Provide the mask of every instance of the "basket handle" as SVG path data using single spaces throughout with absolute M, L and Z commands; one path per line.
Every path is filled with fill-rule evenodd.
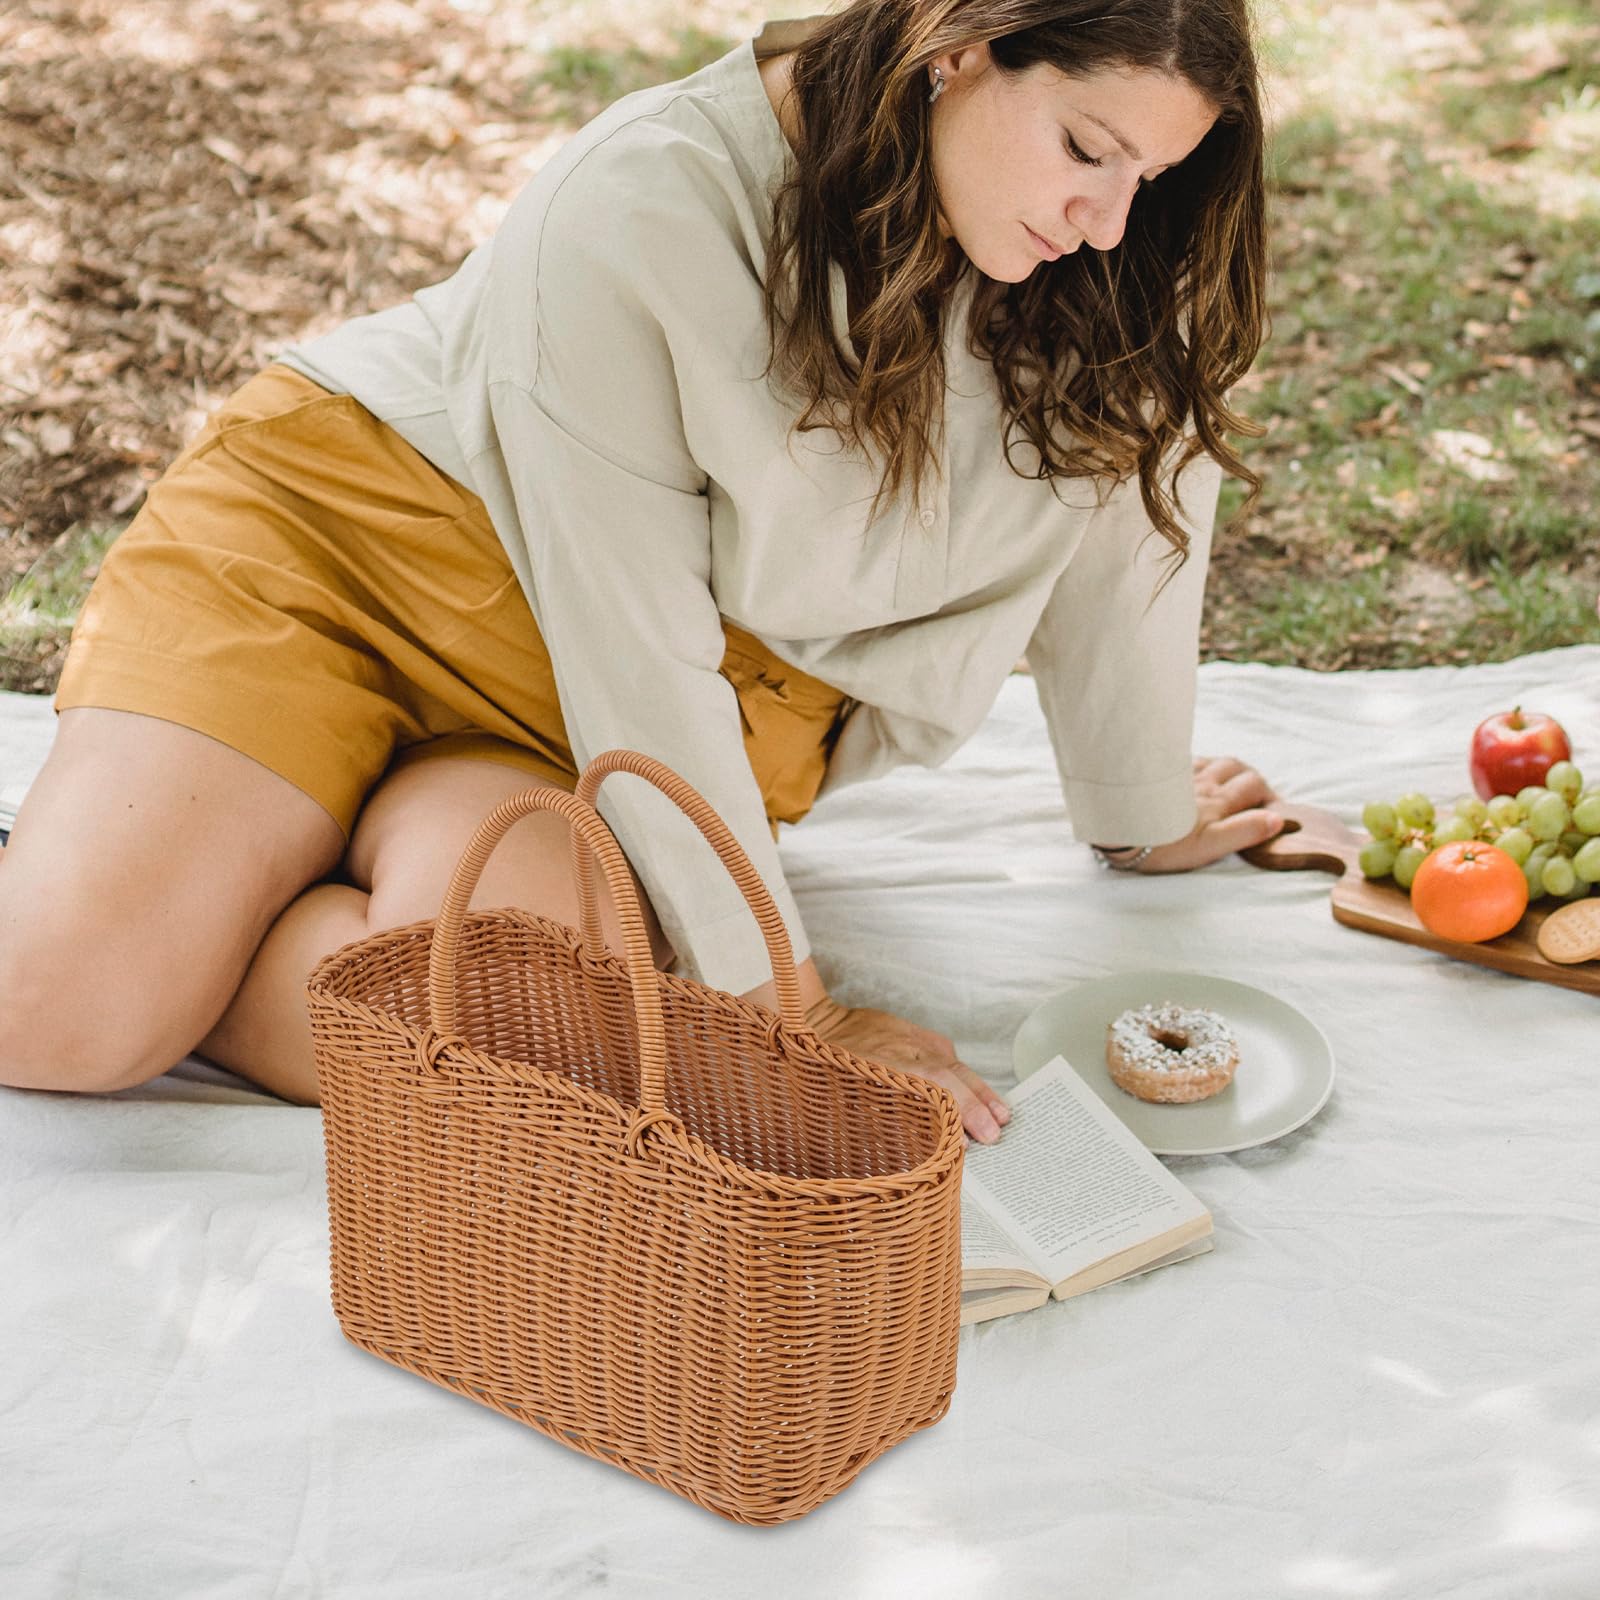
M 498 805 L 477 829 L 454 870 L 431 940 L 428 976 L 430 1021 L 437 1037 L 455 1033 L 457 956 L 466 911 L 488 859 L 514 823 L 535 811 L 557 811 L 572 825 L 574 841 L 582 839 L 598 857 L 621 919 L 625 959 L 633 997 L 639 1040 L 641 1132 L 643 1123 L 665 1114 L 666 1047 L 659 983 L 643 915 L 621 847 L 593 806 L 555 787 L 526 789 Z M 597 938 L 590 948 L 606 948 Z
M 600 753 L 589 762 L 577 785 L 575 798 L 591 806 L 605 777 L 622 770 L 646 779 L 660 789 L 689 817 L 716 852 L 761 926 L 775 980 L 780 1014 L 786 1024 L 797 1031 L 807 1029 L 792 946 L 783 920 L 767 887 L 727 825 L 701 794 L 663 762 L 640 752 L 621 748 Z M 572 840 L 573 871 L 578 885 L 581 937 L 592 948 L 604 948 L 590 858 L 583 835 L 575 831 Z

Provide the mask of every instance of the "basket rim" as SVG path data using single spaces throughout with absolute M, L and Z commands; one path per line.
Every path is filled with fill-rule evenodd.
M 918 1165 L 886 1174 L 844 1178 L 801 1178 L 739 1163 L 691 1132 L 679 1118 L 670 1114 L 644 1128 L 642 1137 L 656 1136 L 720 1176 L 731 1187 L 779 1190 L 782 1198 L 883 1199 L 885 1187 L 905 1194 L 936 1185 L 952 1167 L 959 1171 L 963 1150 L 961 1117 L 953 1094 L 929 1080 L 852 1054 L 808 1030 L 794 1030 L 780 1015 L 695 980 L 657 971 L 660 984 L 701 1005 L 707 1002 L 763 1030 L 774 1053 L 785 1054 L 796 1045 L 823 1064 L 920 1102 L 935 1114 L 933 1149 Z M 641 1115 L 641 1108 L 576 1082 L 563 1074 L 481 1050 L 459 1038 L 443 1038 L 354 997 L 332 990 L 329 985 L 354 972 L 371 947 L 431 936 L 438 919 L 429 918 L 364 936 L 321 958 L 307 979 L 307 996 L 353 1013 L 406 1041 L 437 1073 L 446 1062 L 457 1067 L 468 1065 L 564 1095 L 615 1118 L 623 1132 Z M 584 946 L 578 929 L 535 912 L 512 906 L 469 911 L 462 926 L 509 921 L 558 936 L 578 961 L 605 971 L 626 988 L 630 980 L 627 965 L 608 950 L 599 956 Z M 779 1038 L 791 1042 L 784 1052 L 776 1049 Z

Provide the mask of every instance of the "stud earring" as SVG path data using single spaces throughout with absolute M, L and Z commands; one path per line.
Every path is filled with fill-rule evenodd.
M 946 87 L 944 76 L 941 69 L 935 66 L 933 70 L 935 82 L 929 96 L 929 104 L 935 102 Z

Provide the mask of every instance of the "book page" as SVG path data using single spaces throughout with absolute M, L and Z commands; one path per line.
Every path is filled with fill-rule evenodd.
M 1027 1258 L 983 1210 L 976 1204 L 964 1185 L 960 1208 L 960 1247 L 963 1278 L 976 1271 L 1003 1271 L 1018 1279 L 1038 1280 L 1041 1276 Z
M 965 1326 L 1034 1309 L 1043 1304 L 1050 1298 L 1050 1290 L 1030 1274 L 1029 1282 L 1032 1286 L 996 1286 L 962 1290 L 959 1324 Z
M 1182 1242 L 1173 1249 L 1147 1259 L 1139 1250 L 1124 1252 L 1098 1267 L 1084 1270 L 1057 1284 L 1052 1291 L 1052 1298 L 1059 1300 L 1081 1294 L 1110 1282 L 1121 1282 L 1213 1250 L 1214 1244 L 1210 1233 Z M 1193 1226 L 1204 1226 L 1198 1220 Z
M 1204 1205 L 1178 1182 L 1067 1064 L 1058 1056 L 1010 1093 L 1012 1119 L 996 1146 L 970 1145 L 965 1154 L 963 1185 L 996 1225 L 1022 1246 L 1032 1267 L 1053 1284 L 1118 1253 L 1208 1216 Z

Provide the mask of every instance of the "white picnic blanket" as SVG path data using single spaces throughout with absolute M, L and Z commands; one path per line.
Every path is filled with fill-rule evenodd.
M 1295 1134 L 1246 1152 L 1171 1163 L 1217 1216 L 1217 1250 L 1192 1262 L 963 1333 L 954 1407 L 811 1516 L 772 1531 L 737 1527 L 376 1360 L 342 1341 L 329 1307 L 319 1117 L 195 1070 L 110 1098 L 0 1092 L 0 1592 L 10 1600 L 540 1597 L 1060 1597 L 1261 1600 L 1529 1600 L 1600 1595 L 1600 999 L 1495 973 L 1335 925 L 1323 875 L 1262 873 L 1236 860 L 1185 878 L 1135 879 L 1100 873 L 1069 836 L 1032 681 L 1013 677 L 977 738 L 942 770 L 911 770 L 829 798 L 781 846 L 825 975 L 841 998 L 896 1010 L 952 1034 L 972 1064 L 1006 1084 L 1012 1034 L 1041 999 L 1079 980 L 1142 967 L 1206 971 L 1266 987 L 1310 1015 L 1333 1043 L 1339 1078 L 1326 1109 Z M 1573 647 L 1494 666 L 1332 675 L 1222 663 L 1204 668 L 1196 748 L 1244 755 L 1294 797 L 1356 816 L 1362 801 L 1417 787 L 1447 799 L 1464 790 L 1467 737 L 1481 716 L 1518 702 L 1557 714 L 1600 772 L 1600 647 Z M 48 747 L 51 714 L 41 701 L 0 698 L 0 785 L 24 783 Z

